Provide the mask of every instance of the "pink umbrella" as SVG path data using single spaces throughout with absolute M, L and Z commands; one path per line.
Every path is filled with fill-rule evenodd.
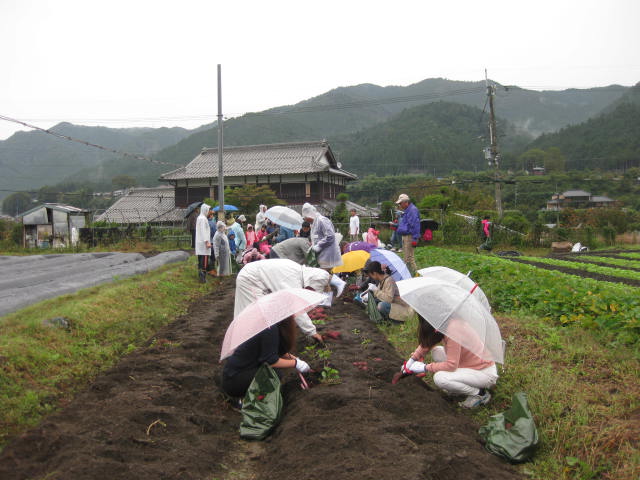
M 297 315 L 312 309 L 324 300 L 324 295 L 310 290 L 298 288 L 290 288 L 277 291 L 261 297 L 249 305 L 232 321 L 226 332 L 221 351 L 220 362 L 231 355 L 238 346 L 250 339 L 264 330 L 293 315 Z

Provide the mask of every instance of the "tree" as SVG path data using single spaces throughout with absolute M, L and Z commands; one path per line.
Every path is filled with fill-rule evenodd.
M 59 192 L 57 188 L 52 186 L 43 186 L 38 190 L 37 197 L 38 202 L 45 203 L 55 203 L 59 202 L 62 194 L 62 192 Z
M 2 204 L 2 210 L 7 214 L 13 216 L 17 216 L 21 213 L 27 211 L 31 207 L 32 203 L 32 199 L 31 195 L 25 192 L 17 192 L 12 194 L 5 198 Z
M 113 186 L 114 190 L 125 189 L 133 187 L 137 184 L 137 180 L 133 177 L 128 175 L 117 175 L 112 178 L 111 182 Z
M 566 159 L 560 149 L 556 147 L 550 147 L 546 152 L 544 162 L 545 169 L 547 173 L 552 172 L 565 172 Z
M 519 164 L 522 165 L 523 170 L 531 172 L 534 167 L 540 167 L 545 165 L 546 152 L 544 150 L 537 148 L 528 150 L 518 157 Z
M 246 184 L 239 187 L 229 187 L 225 188 L 225 204 L 230 204 L 238 207 L 240 211 L 247 213 L 257 212 L 259 205 L 263 204 L 268 206 L 281 205 L 285 203 L 277 198 L 276 194 L 269 186 L 263 185 L 259 186 L 251 184 Z

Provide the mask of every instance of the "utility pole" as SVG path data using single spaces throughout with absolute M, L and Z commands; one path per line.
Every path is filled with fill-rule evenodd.
M 499 218 L 502 218 L 503 214 L 502 199 L 502 185 L 501 185 L 499 169 L 500 155 L 498 148 L 496 123 L 493 100 L 495 95 L 495 87 L 489 83 L 486 68 L 485 70 L 485 78 L 487 90 L 488 101 L 490 110 L 489 129 L 490 137 L 490 146 L 485 151 L 485 158 L 487 159 L 490 166 L 494 165 L 495 198 L 496 208 Z
M 224 199 L 224 184 L 223 161 L 223 123 L 222 106 L 221 83 L 221 64 L 217 64 L 218 91 L 218 200 L 219 204 L 218 219 L 225 222 Z

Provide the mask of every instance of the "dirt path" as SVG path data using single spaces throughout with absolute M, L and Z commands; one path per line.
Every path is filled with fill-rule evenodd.
M 101 375 L 67 407 L 13 442 L 0 454 L 0 479 L 22 479 L 246 479 L 359 479 L 521 479 L 513 468 L 486 452 L 478 441 L 477 428 L 443 396 L 415 378 L 409 378 L 394 386 L 389 382 L 402 360 L 360 309 L 349 302 L 332 308 L 328 324 L 322 328 L 341 331 L 341 338 L 330 343 L 332 366 L 338 370 L 342 383 L 335 385 L 318 384 L 308 391 L 301 391 L 294 375 L 285 376 L 285 419 L 266 442 L 244 442 L 238 437 L 239 413 L 230 409 L 220 395 L 215 382 L 220 373 L 219 348 L 232 315 L 234 279 L 225 279 L 218 291 L 193 305 L 189 313 L 157 333 L 147 347 L 124 358 L 117 366 Z M 366 361 L 366 370 L 352 363 Z M 321 368 L 317 360 L 312 366 Z

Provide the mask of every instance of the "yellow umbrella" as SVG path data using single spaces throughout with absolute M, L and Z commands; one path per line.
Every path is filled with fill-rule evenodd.
M 370 255 L 366 250 L 354 250 L 346 253 L 342 255 L 343 265 L 333 268 L 333 273 L 352 272 L 363 268 L 366 262 L 370 257 Z

